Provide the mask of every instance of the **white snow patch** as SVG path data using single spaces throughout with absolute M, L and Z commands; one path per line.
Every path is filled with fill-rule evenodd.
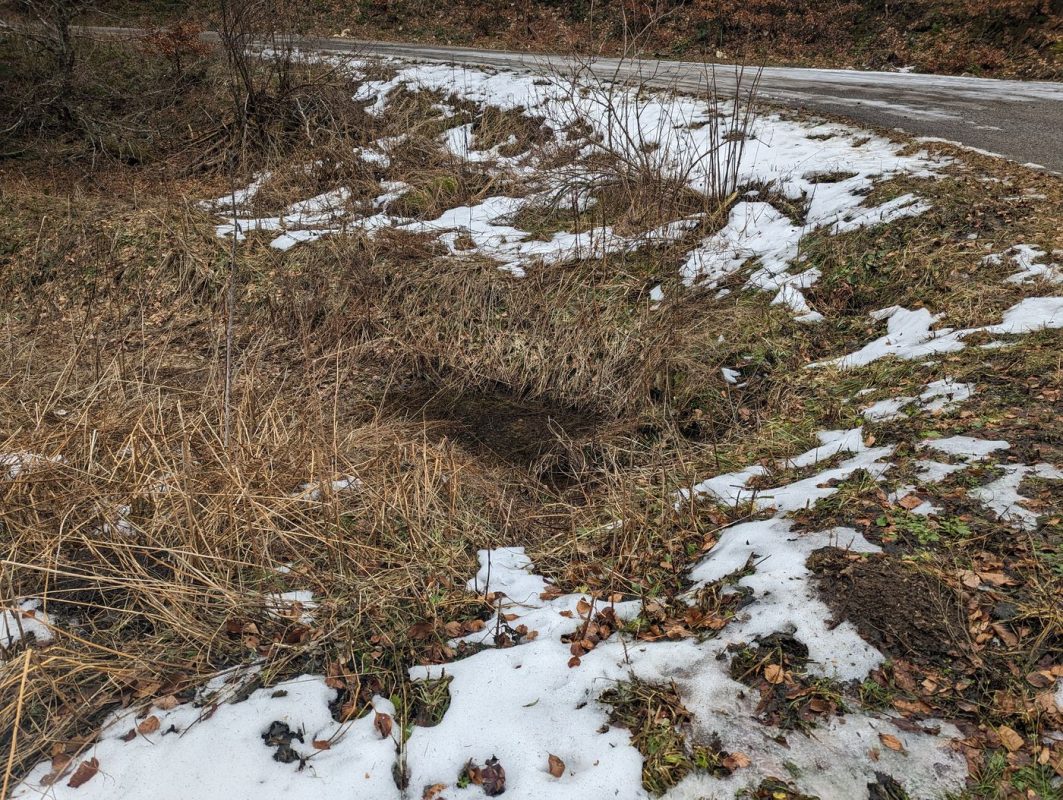
M 1026 531 L 1036 529 L 1038 516 L 1023 505 L 1024 498 L 1018 491 L 1021 483 L 1026 477 L 1031 476 L 1054 480 L 1063 480 L 1063 472 L 1046 462 L 1032 465 L 1006 465 L 1002 476 L 988 484 L 971 490 L 970 495 L 990 508 L 1000 519 L 1013 522 Z
M 840 452 L 847 452 L 854 453 L 863 450 L 863 428 L 860 427 L 848 430 L 821 431 L 816 434 L 821 444 L 801 455 L 784 460 L 784 465 L 795 468 L 802 468 L 814 465 L 831 457 Z
M 747 199 L 735 205 L 725 229 L 707 238 L 690 253 L 681 271 L 685 283 L 720 281 L 750 261 L 758 264 L 745 285 L 774 294 L 774 303 L 789 307 L 800 321 L 817 322 L 823 317 L 810 308 L 802 292 L 820 277 L 816 270 L 790 274 L 803 235 L 822 227 L 839 232 L 924 212 L 928 206 L 909 194 L 875 207 L 861 206 L 875 179 L 900 174 L 930 176 L 937 163 L 926 155 L 900 156 L 900 144 L 841 125 L 809 124 L 766 113 L 755 120 L 738 165 L 738 185 L 769 185 L 782 196 L 803 203 L 804 219 L 798 226 L 768 202 Z M 562 145 L 569 124 L 578 121 L 592 130 L 583 151 L 589 155 L 602 150 L 643 163 L 648 157 L 663 174 L 685 179 L 694 190 L 706 192 L 712 188 L 708 160 L 721 118 L 702 99 L 661 93 L 574 76 L 542 78 L 531 74 L 440 64 L 401 65 L 391 80 L 362 82 L 355 95 L 371 115 L 385 112 L 392 92 L 401 87 L 456 94 L 466 100 L 545 119 Z M 476 246 L 464 254 L 484 254 L 501 262 L 499 267 L 519 277 L 534 260 L 552 263 L 637 248 L 649 242 L 673 240 L 698 222 L 679 220 L 638 237 L 620 238 L 609 228 L 559 232 L 548 242 L 531 242 L 529 234 L 506 225 L 498 211 L 506 204 L 508 217 L 540 197 L 538 191 L 590 182 L 599 177 L 566 167 L 559 172 L 542 169 L 536 152 L 501 158 L 499 150 L 514 141 L 478 151 L 471 123 L 446 130 L 440 145 L 462 162 L 488 162 L 487 168 L 520 177 L 534 189 L 528 198 L 488 198 L 480 208 L 451 209 L 435 221 L 413 224 L 409 229 L 436 233 L 452 250 L 457 231 L 469 232 Z M 345 230 L 373 231 L 403 225 L 399 220 L 324 213 L 326 209 L 290 209 L 282 216 L 217 225 L 218 236 L 242 235 L 251 230 L 280 230 L 272 245 L 280 250 Z M 369 165 L 386 171 L 391 165 L 390 150 L 404 138 L 383 139 L 355 153 Z M 833 183 L 817 183 L 816 174 L 841 169 L 853 176 Z M 576 203 L 588 206 L 595 198 L 585 191 Z M 377 207 L 386 208 L 389 192 L 378 198 Z M 655 286 L 653 302 L 661 302 L 664 294 Z M 827 139 L 818 139 L 825 131 L 837 134 Z
M 18 452 L 14 453 L 0 454 L 0 471 L 6 470 L 6 477 L 12 481 L 24 472 L 49 463 L 64 463 L 65 459 L 61 456 L 50 457 L 30 452 Z
M 361 488 L 362 482 L 357 476 L 347 475 L 331 481 L 305 483 L 300 485 L 298 490 L 292 496 L 309 500 L 315 502 L 322 500 L 325 495 L 327 487 L 329 493 L 333 495 L 346 491 Z
M 965 347 L 964 338 L 976 333 L 983 332 L 996 335 L 1028 333 L 1043 329 L 1063 327 L 1063 297 L 1034 297 L 1024 299 L 1004 312 L 1001 323 L 979 327 L 957 330 L 950 328 L 931 330 L 931 326 L 941 318 L 924 308 L 913 311 L 894 306 L 873 314 L 872 319 L 887 319 L 887 334 L 848 355 L 816 363 L 809 366 L 834 366 L 845 369 L 863 366 L 888 356 L 912 360 L 934 354 L 959 351 Z
M 872 777 L 866 750 L 878 746 L 880 732 L 901 737 L 908 755 L 883 752 L 875 768 L 889 770 L 918 797 L 930 797 L 937 788 L 962 783 L 965 767 L 945 743 L 959 732 L 945 724 L 939 736 L 901 732 L 888 718 L 853 713 L 817 728 L 811 737 L 789 735 L 785 744 L 773 740 L 780 732 L 753 719 L 756 700 L 728 675 L 727 645 L 797 621 L 798 635 L 824 637 L 819 656 L 824 674 L 862 675 L 882 658 L 845 624 L 827 631 L 826 613 L 805 584 L 807 552 L 830 541 L 860 550 L 874 550 L 853 530 L 830 531 L 807 539 L 789 534 L 786 521 L 776 520 L 732 528 L 728 545 L 701 568 L 707 580 L 747 561 L 751 536 L 757 551 L 768 556 L 757 566 L 757 574 L 742 580 L 757 593 L 757 604 L 711 641 L 624 642 L 616 635 L 581 657 L 579 666 L 568 668 L 569 648 L 559 637 L 576 629 L 580 618 L 560 614 L 575 608 L 582 595 L 567 595 L 544 602 L 539 595 L 546 586 L 520 547 L 480 552 L 481 567 L 472 585 L 477 593 L 488 589 L 507 592 L 506 613 L 517 615 L 510 624 L 525 624 L 539 635 L 515 647 L 485 650 L 455 663 L 410 669 L 414 680 L 450 678 L 451 705 L 439 726 L 414 728 L 407 747 L 412 787 L 444 784 L 447 797 L 480 797 L 478 788 L 458 789 L 455 776 L 469 758 L 481 764 L 495 754 L 507 771 L 507 796 L 524 799 L 606 797 L 647 798 L 641 787 L 642 756 L 631 746 L 627 730 L 608 725 L 608 712 L 597 698 L 617 682 L 635 677 L 652 682 L 676 681 L 685 705 L 693 712 L 698 736 L 719 735 L 725 748 L 749 754 L 753 764 L 725 779 L 693 776 L 664 795 L 674 800 L 731 795 L 768 775 L 783 774 L 786 760 L 801 764 L 800 787 L 826 797 L 858 797 Z M 558 780 L 546 768 L 551 753 L 565 761 L 566 771 Z M 635 602 L 617 614 L 627 616 Z
M 311 625 L 314 620 L 313 609 L 317 607 L 317 603 L 313 599 L 313 592 L 308 590 L 294 590 L 281 593 L 268 593 L 265 598 L 266 611 L 271 617 L 278 618 L 296 617 L 302 625 Z
M 199 708 L 189 702 L 169 710 L 151 709 L 161 722 L 157 732 L 123 741 L 122 736 L 139 724 L 138 711 L 130 709 L 114 714 L 85 758 L 94 757 L 99 760 L 100 772 L 78 789 L 69 788 L 65 777 L 48 787 L 41 783 L 50 769 L 50 762 L 41 762 L 13 792 L 11 798 L 49 797 L 58 800 L 188 800 L 260 800 L 265 796 L 305 800 L 356 796 L 384 800 L 399 800 L 402 796 L 391 775 L 397 743 L 374 730 L 374 713 L 345 724 L 334 722 L 328 704 L 337 695 L 320 676 L 304 676 L 256 691 L 241 703 L 220 702 L 208 719 L 209 701 L 216 693 L 233 691 L 223 678 L 214 679 L 200 694 L 206 704 Z M 292 741 L 292 747 L 300 756 L 312 756 L 302 770 L 298 762 L 285 764 L 273 760 L 274 749 L 266 746 L 262 737 L 274 720 L 302 733 L 304 742 Z M 395 710 L 388 700 L 377 697 L 372 702 L 377 712 L 392 715 Z M 316 750 L 310 743 L 315 740 L 331 740 L 330 750 Z
M 20 601 L 14 608 L 0 610 L 0 648 L 6 648 L 31 635 L 37 643 L 43 644 L 53 640 L 52 628 L 54 621 L 50 615 L 41 610 L 41 602 L 36 599 Z
M 1056 263 L 1044 263 L 1048 255 L 1045 251 L 1037 247 L 1019 243 L 999 254 L 992 254 L 983 258 L 983 263 L 994 265 L 1001 264 L 1006 259 L 1012 262 L 1018 271 L 1006 278 L 1006 282 L 1019 284 L 1038 280 L 1042 280 L 1056 284 L 1063 283 L 1063 267 Z
M 993 452 L 1010 448 L 1010 444 L 1002 440 L 987 440 L 958 435 L 950 437 L 937 439 L 926 439 L 921 442 L 922 447 L 931 449 L 960 458 L 968 462 L 986 459 Z
M 967 464 L 950 464 L 929 460 L 920 459 L 915 462 L 917 469 L 916 477 L 924 484 L 940 483 L 944 478 L 953 473 L 966 469 Z

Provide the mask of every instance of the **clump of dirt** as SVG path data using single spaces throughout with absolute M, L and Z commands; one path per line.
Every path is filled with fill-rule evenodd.
M 732 657 L 730 668 L 730 677 L 760 691 L 760 698 L 754 717 L 763 723 L 787 730 L 808 731 L 822 719 L 846 712 L 840 687 L 834 680 L 810 675 L 806 671 L 809 649 L 789 632 L 777 632 L 755 640 L 755 644 L 739 644 L 729 647 Z
M 915 663 L 947 666 L 968 649 L 963 609 L 953 590 L 939 579 L 918 570 L 896 556 L 878 554 L 869 556 L 853 554 L 837 548 L 827 547 L 813 552 L 806 563 L 817 578 L 820 597 L 832 609 L 835 625 L 848 619 L 864 639 L 887 654 L 908 659 Z
M 726 752 L 718 734 L 710 734 L 703 743 L 693 744 L 689 738 L 693 715 L 684 705 L 674 684 L 653 684 L 634 679 L 617 685 L 602 694 L 598 700 L 611 708 L 609 723 L 626 728 L 631 732 L 631 743 L 643 756 L 642 787 L 656 797 L 678 784 L 690 773 L 701 773 L 724 778 L 749 763 L 747 756 Z
M 734 654 L 730 666 L 730 674 L 732 678 L 749 686 L 755 686 L 758 681 L 758 673 L 763 672 L 766 666 L 775 665 L 781 668 L 803 670 L 808 660 L 808 648 L 791 634 L 782 632 L 777 632 L 756 640 L 755 646 L 749 645 L 744 646 L 738 645 L 732 647 Z

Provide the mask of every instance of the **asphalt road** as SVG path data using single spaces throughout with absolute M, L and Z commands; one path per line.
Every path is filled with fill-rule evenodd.
M 942 139 L 1063 174 L 1063 83 L 1020 81 L 904 73 L 768 67 L 761 71 L 758 98 L 793 108 L 839 115 L 866 125 L 901 130 L 912 135 Z M 735 92 L 736 67 L 719 65 L 714 70 L 699 62 L 653 60 L 633 61 L 608 58 L 586 61 L 570 57 L 463 48 L 365 41 L 342 38 L 300 38 L 297 46 L 307 51 L 395 56 L 414 60 L 547 71 L 568 70 L 583 67 L 604 78 L 640 79 L 649 85 L 698 93 L 705 91 L 713 79 L 721 95 Z M 136 35 L 136 30 L 112 28 L 85 28 L 83 32 L 93 34 Z M 752 76 L 747 70 L 742 83 L 747 88 Z

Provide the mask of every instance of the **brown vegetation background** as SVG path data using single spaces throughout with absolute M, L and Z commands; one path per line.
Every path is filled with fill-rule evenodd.
M 1063 0 L 528 0 L 519 3 L 478 0 L 315 0 L 297 5 L 305 30 L 326 34 L 546 51 L 615 53 L 632 50 L 669 57 L 711 57 L 783 64 L 881 69 L 911 66 L 920 71 L 1057 79 L 1063 77 Z M 196 0 L 191 2 L 110 0 L 100 4 L 104 15 L 114 20 L 165 14 L 193 13 L 209 23 L 218 3 Z

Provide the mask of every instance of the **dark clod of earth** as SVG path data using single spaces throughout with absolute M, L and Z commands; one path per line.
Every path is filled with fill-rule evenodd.
M 880 772 L 875 773 L 876 780 L 872 783 L 868 783 L 869 796 L 869 800 L 910 800 L 910 796 L 896 780 L 887 774 Z
M 817 577 L 820 596 L 832 611 L 835 625 L 847 619 L 856 627 L 862 638 L 891 656 L 909 658 L 916 662 L 949 666 L 955 657 L 962 654 L 966 637 L 965 617 L 954 591 L 940 580 L 897 557 L 881 554 L 855 558 L 845 551 L 835 548 L 824 548 L 813 552 L 807 565 Z
M 263 740 L 267 747 L 276 747 L 276 751 L 273 756 L 274 760 L 283 763 L 292 763 L 303 759 L 291 746 L 292 740 L 298 740 L 300 743 L 304 743 L 303 732 L 292 730 L 288 724 L 280 721 L 274 721 L 262 735 Z

